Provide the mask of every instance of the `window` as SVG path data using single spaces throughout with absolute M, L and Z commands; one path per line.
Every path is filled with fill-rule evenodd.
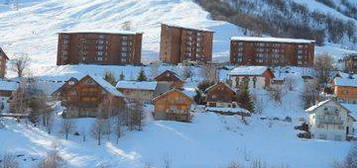
M 122 47 L 122 51 L 128 51 L 128 47 Z
M 343 91 L 342 89 L 342 94 L 345 95 L 349 94 L 348 93 L 348 90 L 344 89 Z
M 126 41 L 122 41 L 122 45 L 125 46 L 129 45 L 128 44 L 128 42 Z
M 122 52 L 121 55 L 122 53 L 122 57 L 127 57 L 128 55 L 128 53 L 126 52 Z
M 319 137 L 319 139 L 327 139 L 327 135 L 323 134 L 320 134 Z
M 128 36 L 122 36 L 122 40 L 128 40 Z

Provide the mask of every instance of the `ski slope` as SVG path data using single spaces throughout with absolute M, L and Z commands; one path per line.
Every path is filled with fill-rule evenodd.
M 121 30 L 124 22 L 130 21 L 132 30 L 137 31 L 144 32 L 143 43 L 142 62 L 147 63 L 158 60 L 160 36 L 160 23 L 167 23 L 209 29 L 215 31 L 213 53 L 214 61 L 219 62 L 228 61 L 229 53 L 229 40 L 231 36 L 237 36 L 242 35 L 242 29 L 234 25 L 221 21 L 214 21 L 210 19 L 208 12 L 204 11 L 201 7 L 190 0 L 122 0 L 118 1 L 112 0 L 28 0 L 20 2 L 18 11 L 13 10 L 7 5 L 0 3 L 0 38 L 1 36 L 0 45 L 10 58 L 19 53 L 26 53 L 31 57 L 34 65 L 55 65 L 56 61 L 58 33 L 64 31 L 89 30 L 104 29 L 108 31 L 116 31 Z M 331 52 L 337 57 L 341 57 L 344 53 L 353 51 L 339 49 L 339 45 L 328 44 L 329 47 L 317 48 L 316 52 Z

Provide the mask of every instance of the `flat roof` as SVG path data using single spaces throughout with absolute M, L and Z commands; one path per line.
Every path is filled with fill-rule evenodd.
M 235 37 L 231 37 L 231 40 L 234 41 L 239 41 L 256 42 L 269 42 L 286 43 L 315 43 L 315 41 L 313 40 L 301 39 L 285 38 L 267 37 L 251 37 L 237 36 Z
M 95 34 L 93 33 L 98 34 L 125 34 L 130 35 L 143 34 L 143 32 L 126 31 L 122 30 L 124 31 L 116 30 L 117 31 L 105 30 L 96 29 L 94 30 L 81 30 L 75 31 L 77 30 L 60 32 L 58 33 L 73 34 Z
M 168 23 L 161 23 L 162 25 L 166 25 L 170 27 L 175 27 L 179 28 L 192 30 L 199 31 L 210 32 L 214 33 L 214 31 L 204 28 L 198 27 L 189 26 L 185 25 L 181 25 Z

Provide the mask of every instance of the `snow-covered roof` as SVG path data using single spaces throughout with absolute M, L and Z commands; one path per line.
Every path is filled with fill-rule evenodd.
M 314 40 L 300 39 L 284 38 L 266 37 L 245 37 L 241 36 L 239 37 L 231 37 L 231 40 L 236 41 L 240 41 L 257 42 L 268 42 L 285 43 L 308 43 L 308 44 L 316 42 Z
M 161 24 L 166 25 L 172 27 L 176 27 L 178 28 L 187 29 L 201 31 L 210 32 L 214 32 L 214 31 L 204 28 L 200 27 L 196 27 L 188 25 L 181 25 L 169 23 L 163 23 Z
M 267 66 L 241 66 L 234 68 L 230 73 L 229 71 L 229 75 L 246 75 L 255 76 L 259 76 L 261 75 L 269 69 Z
M 5 91 L 14 91 L 18 88 L 19 84 L 17 82 L 4 80 L 0 80 L 0 90 Z
M 249 111 L 243 108 L 237 107 L 233 108 L 223 107 L 207 107 L 206 110 L 209 111 L 216 112 L 231 113 L 250 113 Z
M 93 80 L 105 90 L 111 94 L 115 96 L 123 97 L 124 95 L 108 82 L 101 77 L 100 77 L 93 75 L 89 75 Z
M 116 88 L 129 89 L 146 90 L 155 90 L 157 87 L 157 82 L 141 81 L 120 81 L 116 84 Z
M 332 100 L 330 99 L 323 101 L 318 103 L 318 104 L 312 106 L 305 110 L 306 112 L 310 112 L 314 111 L 318 108 L 327 103 Z
M 121 34 L 130 35 L 143 34 L 143 32 L 126 31 L 122 31 L 114 30 L 116 31 L 106 30 L 99 29 L 96 29 L 92 30 L 74 30 L 62 32 L 59 33 L 73 34 L 76 33 L 84 33 L 82 34 L 90 33 L 107 34 Z
M 349 112 L 350 112 L 350 110 L 341 104 L 331 99 L 329 99 L 324 101 L 317 103 L 319 104 L 314 105 L 304 111 L 309 112 L 313 112 L 318 108 L 329 102 L 333 102 L 339 106 L 343 108 Z
M 348 78 L 342 78 L 338 77 L 334 79 L 334 82 L 335 86 L 339 86 L 352 87 L 357 87 L 357 78 L 352 79 Z
M 350 115 L 355 119 L 357 119 L 357 104 L 352 104 L 342 103 L 341 105 L 347 109 L 351 112 Z
M 207 92 L 211 89 L 217 86 L 218 84 L 223 83 L 223 84 L 234 92 L 238 91 L 237 90 L 231 87 L 226 83 L 222 81 L 219 82 L 207 88 L 206 89 L 204 92 Z
M 191 98 L 194 98 L 196 95 L 196 89 L 194 88 L 183 88 L 183 90 L 181 90 L 185 95 Z
M 8 60 L 9 59 L 5 52 L 3 51 L 1 47 L 0 48 L 0 56 L 3 55 L 5 58 L 6 59 Z M 1 54 L 1 53 L 2 53 L 3 54 Z

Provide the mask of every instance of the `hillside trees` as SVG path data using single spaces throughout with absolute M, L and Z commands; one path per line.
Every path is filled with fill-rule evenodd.
M 344 161 L 335 163 L 334 167 L 337 168 L 356 168 L 357 166 L 357 143 L 355 143 L 352 147 L 350 151 L 345 158 Z
M 116 85 L 117 81 L 115 78 L 114 74 L 113 73 L 108 71 L 109 72 L 105 72 L 104 77 L 105 80 L 114 86 Z

